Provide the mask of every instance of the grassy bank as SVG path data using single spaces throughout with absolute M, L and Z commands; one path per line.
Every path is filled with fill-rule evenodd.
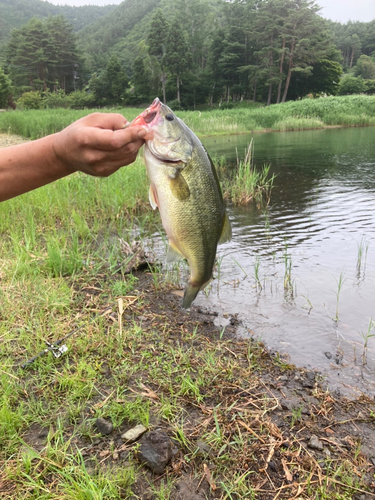
M 220 499 L 224 500 L 289 498 L 339 500 L 359 498 L 367 492 L 372 496 L 373 465 L 362 449 L 373 426 L 374 403 L 370 401 L 352 403 L 334 398 L 320 386 L 313 373 L 297 370 L 277 356 L 271 356 L 258 342 L 234 340 L 235 327 L 229 326 L 225 331 L 215 328 L 210 315 L 196 309 L 189 314 L 180 310 L 179 301 L 167 284 L 156 283 L 152 273 L 122 276 L 118 273 L 99 272 L 88 266 L 68 276 L 55 276 L 43 270 L 15 277 L 11 253 L 2 260 L 1 300 L 0 439 L 0 497 L 12 500 L 107 500 L 134 499 L 177 500 Z M 171 444 L 171 459 L 161 472 L 155 474 L 142 464 L 139 441 L 128 443 L 121 436 L 129 429 L 141 424 L 149 431 L 162 431 Z M 84 327 L 67 341 L 68 352 L 56 359 L 49 353 L 23 369 L 18 366 L 45 348 L 45 340 L 52 342 L 69 334 L 77 325 Z M 99 432 L 97 419 L 103 419 L 110 427 L 107 435 Z M 318 451 L 309 442 L 316 438 L 321 447 Z M 353 435 L 354 424 L 358 432 Z
M 276 131 L 285 130 L 296 130 L 327 127 L 328 126 L 356 126 L 375 125 L 375 96 L 354 95 L 348 96 L 327 97 L 316 99 L 307 99 L 266 107 L 243 106 L 239 108 L 207 111 L 183 111 L 177 113 L 198 136 L 220 135 L 272 130 Z M 14 111 L 0 114 L 0 131 L 16 134 L 29 138 L 34 139 L 60 130 L 75 120 L 94 110 L 85 110 L 81 111 L 59 109 L 51 110 Z M 121 108 L 112 110 L 122 113 L 131 121 L 143 110 L 134 108 Z

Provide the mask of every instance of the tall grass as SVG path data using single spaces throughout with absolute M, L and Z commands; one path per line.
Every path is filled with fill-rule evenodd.
M 102 109 L 103 110 L 95 109 L 76 110 L 59 108 L 57 109 L 10 111 L 5 113 L 1 113 L 0 120 L 0 131 L 25 137 L 34 140 L 59 131 L 80 118 L 96 111 L 105 112 L 115 112 L 123 114 L 130 121 L 138 115 L 143 110 L 134 108 L 125 108 Z
M 352 95 L 299 100 L 265 107 L 254 106 L 251 102 L 247 106 L 231 109 L 217 109 L 209 111 L 180 111 L 176 113 L 198 136 L 233 134 L 267 130 L 296 130 L 329 126 L 354 126 L 375 125 L 375 96 L 361 95 Z M 35 139 L 51 133 L 57 132 L 77 119 L 97 110 L 84 110 L 49 109 L 45 110 L 12 111 L 0 114 L 0 131 L 14 133 L 28 138 Z M 122 113 L 129 121 L 134 118 L 143 110 L 136 108 L 116 108 L 99 111 Z
M 245 205 L 251 201 L 255 201 L 257 205 L 268 205 L 269 203 L 275 176 L 269 176 L 270 165 L 264 165 L 261 169 L 257 169 L 253 163 L 253 138 L 246 151 L 244 159 L 240 159 L 237 151 L 237 163 L 234 169 L 234 175 L 227 171 L 225 163 L 221 162 L 218 165 L 222 180 L 225 198 L 229 199 L 236 205 Z

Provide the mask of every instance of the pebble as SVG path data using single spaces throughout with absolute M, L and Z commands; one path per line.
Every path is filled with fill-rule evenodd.
M 308 443 L 308 447 L 315 450 L 322 451 L 324 447 L 323 448 L 323 443 L 320 441 L 316 435 L 312 435 Z
M 141 424 L 140 424 L 135 427 L 131 429 L 130 429 L 120 436 L 125 441 L 129 443 L 131 443 L 135 441 L 147 431 L 147 428 Z
M 95 424 L 97 429 L 99 433 L 103 435 L 107 435 L 111 433 L 113 430 L 113 426 L 112 422 L 103 418 L 97 418 Z

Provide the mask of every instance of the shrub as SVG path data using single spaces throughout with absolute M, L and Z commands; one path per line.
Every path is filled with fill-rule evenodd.
M 339 86 L 339 95 L 343 95 L 358 94 L 366 92 L 366 85 L 362 77 L 356 77 L 349 75 L 345 75 L 341 80 Z
M 60 108 L 71 108 L 71 101 L 70 96 L 66 95 L 65 91 L 61 89 L 58 90 L 53 92 L 47 91 L 44 94 L 42 98 L 42 107 L 47 109 Z
M 18 99 L 16 103 L 18 108 L 25 109 L 40 109 L 42 106 L 42 97 L 39 91 L 30 91 L 22 94 L 22 96 Z
M 369 94 L 375 94 L 375 79 L 365 80 L 366 90 L 367 88 L 366 93 Z
M 93 93 L 89 93 L 84 90 L 77 90 L 69 95 L 71 106 L 71 108 L 77 109 L 81 109 L 93 106 L 95 101 L 95 97 Z

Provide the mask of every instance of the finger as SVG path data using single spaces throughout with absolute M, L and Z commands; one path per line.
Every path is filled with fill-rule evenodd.
M 128 120 L 122 115 L 118 113 L 100 113 L 96 112 L 98 113 L 93 113 L 83 118 L 84 124 L 87 126 L 97 127 L 98 128 L 111 130 L 113 131 L 122 129 L 129 124 Z
M 139 149 L 143 143 L 143 138 L 146 132 L 142 127 L 131 127 L 124 129 L 115 131 L 111 130 L 93 127 L 87 128 L 86 127 L 82 129 L 82 136 L 81 141 L 83 146 L 89 147 L 105 151 L 114 151 L 132 143 L 136 143 Z
M 126 158 L 114 159 L 106 158 L 98 161 L 96 165 L 92 165 L 91 167 L 87 165 L 80 170 L 92 176 L 106 177 L 111 175 L 122 167 L 126 166 L 134 162 L 136 158 L 136 153 L 135 155 L 124 157 Z

